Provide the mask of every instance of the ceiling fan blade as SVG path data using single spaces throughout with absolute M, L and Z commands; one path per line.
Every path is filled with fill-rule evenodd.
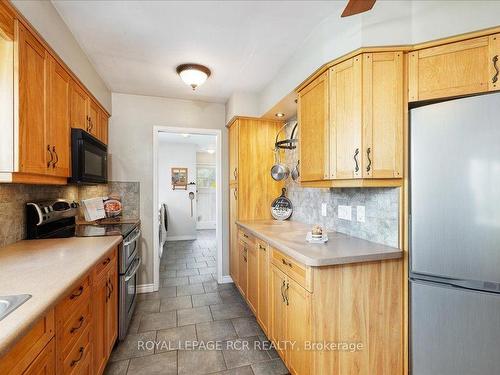
M 377 0 L 349 0 L 349 1 L 341 16 L 342 17 L 346 17 L 361 13 L 369 10 L 372 9 L 376 1 Z

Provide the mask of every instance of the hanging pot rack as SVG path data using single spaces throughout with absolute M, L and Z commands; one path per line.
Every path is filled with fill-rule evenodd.
M 283 149 L 292 150 L 297 148 L 296 144 L 298 141 L 298 139 L 294 137 L 297 127 L 298 123 L 296 122 L 294 126 L 291 134 L 291 138 L 279 141 L 278 142 L 278 138 L 280 134 L 285 128 L 288 124 L 284 124 L 278 132 L 276 136 L 275 143 L 275 149 Z

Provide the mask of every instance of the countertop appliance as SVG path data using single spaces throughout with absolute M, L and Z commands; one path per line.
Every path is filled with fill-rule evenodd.
M 500 367 L 499 345 L 500 341 L 500 143 L 500 94 L 491 94 L 432 104 L 411 110 L 410 153 L 411 164 L 410 213 L 410 229 L 411 367 L 413 375 L 498 375 Z
M 77 224 L 76 219 L 80 204 L 62 199 L 26 203 L 27 239 L 40 239 L 77 237 L 122 236 L 123 240 L 118 249 L 119 297 L 119 304 L 118 308 L 119 316 L 118 322 L 119 326 L 118 335 L 119 340 L 124 339 L 136 305 L 137 289 L 137 273 L 141 264 L 140 249 L 140 242 L 141 234 L 139 221 L 126 223 L 114 222 L 103 224 Z
M 95 137 L 81 129 L 71 129 L 71 149 L 72 175 L 69 182 L 81 184 L 90 183 L 107 183 L 108 178 L 107 151 L 107 146 Z

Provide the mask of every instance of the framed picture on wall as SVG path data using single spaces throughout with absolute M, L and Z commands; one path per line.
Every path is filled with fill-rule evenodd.
M 188 180 L 188 169 L 186 168 L 171 168 L 172 184 L 172 190 L 181 189 L 187 190 Z

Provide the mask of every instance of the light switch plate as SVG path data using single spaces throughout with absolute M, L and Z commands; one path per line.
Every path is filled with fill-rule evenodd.
M 324 217 L 328 216 L 327 215 L 327 205 L 326 203 L 322 203 L 321 208 L 321 215 Z
M 338 208 L 338 215 L 339 219 L 342 219 L 350 221 L 352 220 L 352 210 L 351 206 L 339 205 Z
M 365 222 L 365 206 L 357 206 L 356 210 L 357 216 L 357 221 L 360 222 Z

